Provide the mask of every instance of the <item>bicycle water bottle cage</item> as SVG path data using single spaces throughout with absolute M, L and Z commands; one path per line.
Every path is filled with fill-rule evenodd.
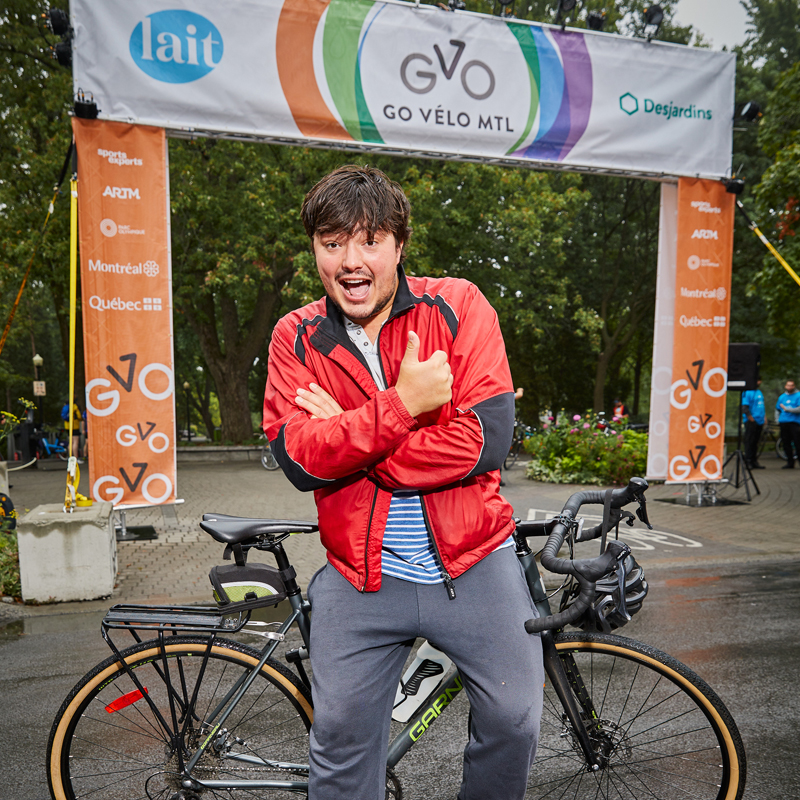
M 257 563 L 241 565 L 237 564 L 213 567 L 209 574 L 215 600 L 219 609 L 227 614 L 275 605 L 286 598 L 287 594 L 285 586 L 278 569 L 270 565 Z

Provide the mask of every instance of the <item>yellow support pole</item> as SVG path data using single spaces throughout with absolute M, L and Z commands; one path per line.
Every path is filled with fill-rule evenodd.
M 737 205 L 747 221 L 749 227 L 757 236 L 775 258 L 800 287 L 800 278 L 798 275 L 763 234 L 755 223 L 748 216 L 741 202 L 737 199 Z
M 69 455 L 64 510 L 70 514 L 76 505 L 76 496 L 79 477 L 77 466 L 77 454 L 73 453 L 73 415 L 75 380 L 75 353 L 76 319 L 78 229 L 77 221 L 78 217 L 78 190 L 77 171 L 73 171 L 70 182 L 71 201 L 70 206 L 70 291 L 69 308 L 70 312 L 69 329 L 69 398 L 68 451 Z

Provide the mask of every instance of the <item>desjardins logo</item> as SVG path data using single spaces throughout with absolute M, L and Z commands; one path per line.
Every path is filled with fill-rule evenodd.
M 702 109 L 693 104 L 685 105 L 676 104 L 674 101 L 659 103 L 647 97 L 640 106 L 638 98 L 629 92 L 620 96 L 619 101 L 620 108 L 627 116 L 632 116 L 641 110 L 646 114 L 654 114 L 662 116 L 666 119 L 689 119 L 712 120 L 712 109 Z

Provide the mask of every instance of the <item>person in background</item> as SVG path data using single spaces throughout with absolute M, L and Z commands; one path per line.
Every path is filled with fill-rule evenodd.
M 623 419 L 627 418 L 631 414 L 626 404 L 619 398 L 615 398 L 613 404 L 612 411 L 614 416 Z
M 782 469 L 793 469 L 795 458 L 800 459 L 800 395 L 793 380 L 788 380 L 785 385 L 785 392 L 779 396 L 776 406 L 780 413 L 778 419 L 783 447 L 787 457 L 787 463 Z
M 750 469 L 763 469 L 764 467 L 758 463 L 758 446 L 765 420 L 765 404 L 763 394 L 760 389 L 761 382 L 759 378 L 756 390 L 745 391 L 742 396 L 742 411 L 745 430 L 744 435 L 745 462 Z
M 72 446 L 70 455 L 80 458 L 80 435 L 82 420 L 82 413 L 77 403 L 74 399 L 71 408 L 69 403 L 65 403 L 61 411 L 61 416 L 64 423 L 64 428 L 66 436 L 65 438 L 69 436 L 70 418 L 70 412 L 72 416 Z
M 81 431 L 82 437 L 82 454 L 83 459 L 88 459 L 88 425 L 87 410 L 84 408 L 82 415 Z

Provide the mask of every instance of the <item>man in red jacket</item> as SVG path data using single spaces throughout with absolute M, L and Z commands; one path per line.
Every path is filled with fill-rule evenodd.
M 475 286 L 463 280 L 408 277 L 403 270 L 410 206 L 401 188 L 376 168 L 346 166 L 324 177 L 306 196 L 301 213 L 327 296 L 285 316 L 272 333 L 263 425 L 279 463 L 296 488 L 315 491 L 321 539 L 328 552 L 328 564 L 313 577 L 308 592 L 313 608 L 311 655 L 315 717 L 310 738 L 310 800 L 383 799 L 390 718 L 398 680 L 415 638 L 425 637 L 452 658 L 462 674 L 473 712 L 459 800 L 522 799 L 538 735 L 543 678 L 540 639 L 525 633 L 523 623 L 536 614 L 511 542 L 512 508 L 498 492 L 500 467 L 513 433 L 514 393 L 496 313 Z

